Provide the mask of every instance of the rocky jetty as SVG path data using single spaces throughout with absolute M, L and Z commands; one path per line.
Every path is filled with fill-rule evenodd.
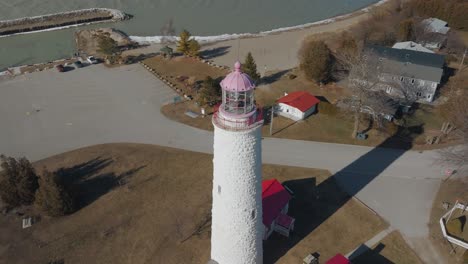
M 103 8 L 92 8 L 90 9 L 85 9 L 59 13 L 40 16 L 22 18 L 18 19 L 0 21 L 0 36 L 5 36 L 25 33 L 44 30 L 49 30 L 71 26 L 77 26 L 75 25 L 101 22 L 118 21 L 130 19 L 132 16 L 118 10 Z

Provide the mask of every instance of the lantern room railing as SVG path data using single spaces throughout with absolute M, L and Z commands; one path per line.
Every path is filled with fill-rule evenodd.
M 222 116 L 218 110 L 213 115 L 213 121 L 217 126 L 227 130 L 239 131 L 240 130 L 248 130 L 257 126 L 264 121 L 263 116 L 263 111 L 261 108 L 257 108 L 256 112 L 252 115 L 248 117 L 244 118 L 234 119 L 236 118 L 226 118 Z

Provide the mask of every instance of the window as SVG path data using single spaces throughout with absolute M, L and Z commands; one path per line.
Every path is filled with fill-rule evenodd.
M 253 211 L 252 209 L 251 215 L 251 219 L 255 219 L 256 214 L 254 209 Z
M 400 77 L 400 81 L 403 81 L 404 78 L 402 77 Z
M 411 83 L 414 84 L 415 82 L 414 78 L 413 80 L 412 78 Z
M 386 89 L 386 92 L 389 94 L 391 94 L 392 90 L 392 87 L 388 86 Z

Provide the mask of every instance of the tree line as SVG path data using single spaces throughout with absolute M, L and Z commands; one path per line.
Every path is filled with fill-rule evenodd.
M 52 172 L 44 168 L 42 174 L 37 174 L 31 163 L 25 158 L 19 158 L 7 157 L 1 154 L 0 159 L 0 166 L 2 170 L 0 173 L 0 197 L 5 204 L 12 208 L 20 206 L 29 205 L 33 204 L 49 216 L 61 216 L 71 213 L 76 209 L 73 195 L 63 181 L 64 178 L 59 171 Z

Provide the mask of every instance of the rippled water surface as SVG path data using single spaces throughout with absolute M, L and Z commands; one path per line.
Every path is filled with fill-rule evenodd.
M 376 2 L 378 0 L 0 0 L 0 20 L 94 7 L 102 7 L 118 9 L 135 16 L 132 20 L 128 21 L 104 25 L 120 29 L 131 35 L 151 36 L 159 34 L 161 26 L 169 19 L 173 19 L 177 31 L 186 28 L 195 35 L 216 35 L 226 33 L 252 33 L 284 27 L 298 25 L 321 20 L 356 10 Z M 71 55 L 74 51 L 73 33 L 77 28 L 17 36 L 5 38 L 0 38 L 0 69 L 7 66 L 45 61 Z

